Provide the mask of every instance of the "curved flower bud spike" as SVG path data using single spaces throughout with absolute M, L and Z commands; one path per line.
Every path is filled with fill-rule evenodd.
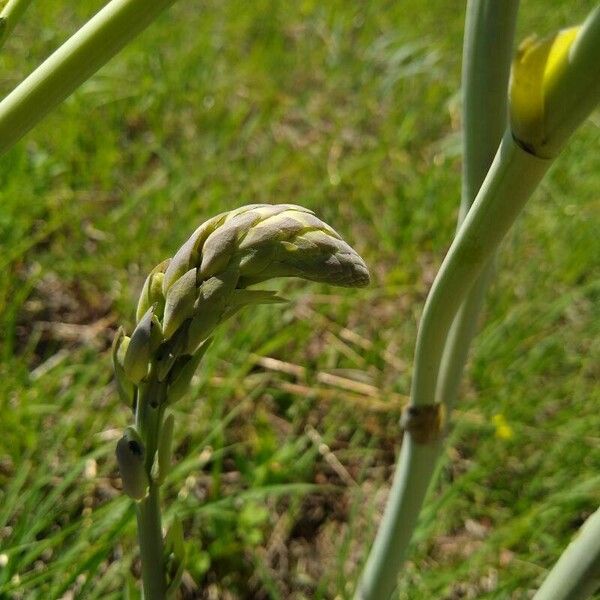
M 158 379 L 164 381 L 179 355 L 191 355 L 216 327 L 245 305 L 277 302 L 281 301 L 274 293 L 265 291 L 244 291 L 248 286 L 277 277 L 295 277 L 342 286 L 359 287 L 368 284 L 369 274 L 364 261 L 334 230 L 305 208 L 287 204 L 276 205 L 254 204 L 218 215 L 203 223 L 182 246 L 173 258 L 159 264 L 150 274 L 143 287 L 137 311 L 139 324 L 132 338 L 133 345 L 126 358 L 126 372 L 135 384 L 149 375 L 151 361 L 155 363 Z M 152 306 L 166 342 L 157 348 L 149 342 L 145 316 Z
M 137 516 L 141 555 L 144 596 L 149 600 L 161 600 L 176 590 L 183 568 L 184 549 L 182 532 L 162 537 L 159 497 L 159 489 L 170 466 L 173 416 L 169 415 L 163 423 L 165 410 L 184 395 L 200 362 L 212 340 L 211 335 L 216 328 L 245 306 L 286 302 L 273 291 L 245 289 L 250 285 L 278 277 L 294 277 L 348 287 L 360 287 L 369 284 L 369 272 L 363 260 L 336 232 L 307 209 L 293 205 L 253 204 L 220 214 L 203 223 L 171 258 L 153 268 L 143 287 L 136 311 L 137 325 L 129 340 L 120 329 L 114 344 L 113 357 L 120 395 L 135 403 L 136 431 L 140 432 L 139 443 L 126 435 L 117 445 L 117 457 L 122 470 L 125 492 L 137 500 Z

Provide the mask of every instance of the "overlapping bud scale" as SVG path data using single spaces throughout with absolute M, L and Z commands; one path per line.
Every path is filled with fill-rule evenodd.
M 254 204 L 214 216 L 198 228 L 172 258 L 157 265 L 147 278 L 141 293 L 136 313 L 137 327 L 120 352 L 121 341 L 117 341 L 114 355 L 117 380 L 128 396 L 130 382 L 136 384 L 149 377 L 172 384 L 177 381 L 178 396 L 182 387 L 182 373 L 191 379 L 200 354 L 207 350 L 207 339 L 218 325 L 245 306 L 283 301 L 274 291 L 248 290 L 248 286 L 277 277 L 295 277 L 347 287 L 362 287 L 369 283 L 368 269 L 358 254 L 330 227 L 305 208 L 287 204 L 276 205 Z

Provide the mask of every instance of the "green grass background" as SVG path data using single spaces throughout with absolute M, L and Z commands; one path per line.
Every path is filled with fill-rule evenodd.
M 373 286 L 357 292 L 284 282 L 290 305 L 247 311 L 221 331 L 187 398 L 176 406 L 176 466 L 166 488 L 168 520 L 176 512 L 184 521 L 189 564 L 182 590 L 185 598 L 350 598 L 382 510 L 399 442 L 398 418 L 409 387 L 416 328 L 426 294 L 453 234 L 460 190 L 459 84 L 464 5 L 453 0 L 347 2 L 181 1 L 4 157 L 0 169 L 0 598 L 135 598 L 135 531 L 131 504 L 120 495 L 112 448 L 131 415 L 115 398 L 108 348 L 116 325 L 132 326 L 135 301 L 148 270 L 174 252 L 198 224 L 216 212 L 253 202 L 292 202 L 310 206 L 360 251 L 372 268 Z M 583 126 L 536 193 L 504 245 L 449 443 L 400 583 L 399 599 L 528 598 L 600 498 L 600 264 L 598 116 Z M 34 3 L 2 53 L 0 89 L 7 92 L 102 4 L 90 1 Z M 542 34 L 581 20 L 595 2 L 529 0 L 520 9 L 519 38 L 534 30 Z M 274 371 L 260 356 L 290 363 Z

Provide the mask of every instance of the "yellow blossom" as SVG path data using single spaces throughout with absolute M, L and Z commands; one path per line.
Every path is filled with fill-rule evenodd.
M 495 427 L 495 436 L 500 439 L 505 440 L 511 439 L 514 434 L 513 430 L 504 417 L 501 413 L 496 413 L 492 418 L 492 422 Z

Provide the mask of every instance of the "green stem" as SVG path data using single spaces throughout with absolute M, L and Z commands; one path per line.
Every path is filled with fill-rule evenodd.
M 406 433 L 401 446 L 400 453 L 385 511 L 375 542 L 372 548 L 354 600 L 385 600 L 391 596 L 397 584 L 398 575 L 407 547 L 415 528 L 422 504 L 434 472 L 441 444 L 418 444 Z
M 136 410 L 136 426 L 145 446 L 146 458 L 145 466 L 150 483 L 147 496 L 136 504 L 136 509 L 142 572 L 142 580 L 145 600 L 163 600 L 166 596 L 166 584 L 164 558 L 164 543 L 162 533 L 159 486 L 153 479 L 152 472 L 156 454 L 164 410 L 164 388 L 159 384 L 151 383 L 141 387 Z
M 549 167 L 552 161 L 538 158 L 526 152 L 513 140 L 511 132 L 507 130 L 502 140 L 495 159 L 476 199 L 441 266 L 426 302 L 417 338 L 411 400 L 413 405 L 419 406 L 433 403 L 442 352 L 450 326 L 461 304 L 506 234 Z
M 0 14 L 0 48 L 1 48 L 20 19 L 32 0 L 9 0 Z
M 454 317 L 469 291 L 483 270 L 551 163 L 528 154 L 514 142 L 511 133 L 507 131 L 480 191 L 442 264 L 427 300 L 418 333 L 411 399 L 411 405 L 417 407 L 433 404 L 435 400 L 436 381 L 445 340 Z M 396 586 L 397 578 L 434 470 L 439 450 L 439 441 L 421 445 L 406 432 L 388 503 L 359 588 L 358 597 L 364 600 L 384 600 L 390 597 Z
M 162 533 L 159 488 L 157 484 L 151 482 L 147 497 L 137 503 L 136 508 L 138 532 L 138 537 L 140 548 L 143 587 L 145 600 L 163 600 L 166 596 L 166 587 L 164 567 L 164 545 Z
M 468 0 L 463 53 L 463 180 L 459 221 L 459 227 L 464 220 L 487 173 L 506 126 L 508 85 L 515 27 L 519 0 L 509 0 L 500 3 L 493 0 Z M 360 584 L 358 597 L 366 600 L 385 599 L 392 594 L 409 543 L 411 539 L 442 448 L 441 440 L 419 445 L 408 433 L 404 438 L 386 510 Z M 446 345 L 443 358 L 439 357 L 434 367 L 436 376 L 439 367 L 440 386 L 436 396 L 435 380 L 428 392 L 428 397 L 418 395 L 423 385 L 413 384 L 413 403 L 433 403 L 435 399 L 449 405 L 456 396 L 471 340 L 475 334 L 477 319 L 492 270 L 493 258 L 490 259 L 473 285 L 465 282 L 460 294 L 468 293 L 457 315 L 448 342 L 443 327 L 435 340 L 436 318 L 431 316 L 435 308 L 428 301 L 420 328 L 416 363 Z M 443 311 L 444 297 L 438 291 L 436 297 Z M 453 308 L 448 306 L 447 318 L 454 318 Z M 432 333 L 424 336 L 423 329 Z
M 515 28 L 519 4 L 518 0 L 470 0 L 467 4 L 463 53 L 462 80 L 463 107 L 462 114 L 463 146 L 462 193 L 459 223 L 463 221 L 483 182 L 493 160 L 506 127 L 507 116 L 508 85 L 513 49 Z
M 440 365 L 436 394 L 436 402 L 442 403 L 446 408 L 446 413 L 448 417 L 456 403 L 471 344 L 478 330 L 478 319 L 484 303 L 487 290 L 493 279 L 495 267 L 495 256 L 493 256 L 473 285 L 461 306 L 451 326 L 445 345 Z
M 165 9 L 176 0 L 112 0 L 59 48 L 0 103 L 0 154 L 5 153 L 49 112 L 66 98 L 146 27 Z
M 506 131 L 490 169 L 444 261 L 428 297 L 418 333 L 411 400 L 412 415 L 419 414 L 418 407 L 426 407 L 420 412 L 425 416 L 442 401 L 449 405 L 453 403 L 470 341 L 475 331 L 475 316 L 482 301 L 486 276 L 496 249 L 564 143 L 600 99 L 600 84 L 590 71 L 597 68 L 597 50 L 600 45 L 600 9 L 596 9 L 585 22 L 568 55 L 568 68 L 562 72 L 549 103 L 560 98 L 551 115 L 555 124 L 561 122 L 556 139 L 546 136 L 545 140 L 553 151 L 536 156 L 527 152 L 514 139 L 510 128 Z M 391 595 L 433 471 L 433 465 L 424 465 L 419 452 L 412 450 L 412 444 L 420 443 L 407 432 L 388 504 L 359 589 L 359 597 L 370 600 L 384 600 Z M 462 305 L 462 312 L 442 366 L 442 356 L 451 325 Z M 411 489 L 410 482 L 418 479 L 413 470 L 426 480 Z M 564 116 L 572 106 L 574 114 L 565 120 Z M 404 537 L 400 541 L 388 532 L 396 532 Z M 467 182 L 467 192 L 462 196 L 468 200 L 470 193 Z M 512 6 L 508 3 L 497 3 L 497 7 Z M 438 453 L 433 451 L 431 458 L 433 464 Z M 474 18 L 472 23 L 483 23 L 481 19 Z M 475 127 L 485 127 L 484 123 L 474 123 Z M 466 213 L 467 205 L 464 201 L 462 215 Z M 403 512 L 398 509 L 398 504 L 405 507 Z M 409 525 L 398 524 L 400 519 Z
M 507 123 L 508 85 L 519 2 L 515 0 L 500 2 L 493 0 L 469 0 L 467 7 L 463 53 L 463 117 L 463 157 L 462 194 L 458 223 L 460 227 L 483 182 L 497 150 Z M 471 343 L 477 331 L 477 322 L 494 269 L 492 257 L 481 275 L 474 284 L 457 314 L 446 341 L 440 368 L 436 399 L 450 409 L 455 403 Z
M 600 588 L 600 508 L 593 515 L 589 517 L 580 530 L 577 536 L 565 550 L 553 568 L 532 600 L 583 600 L 590 597 L 594 592 Z

